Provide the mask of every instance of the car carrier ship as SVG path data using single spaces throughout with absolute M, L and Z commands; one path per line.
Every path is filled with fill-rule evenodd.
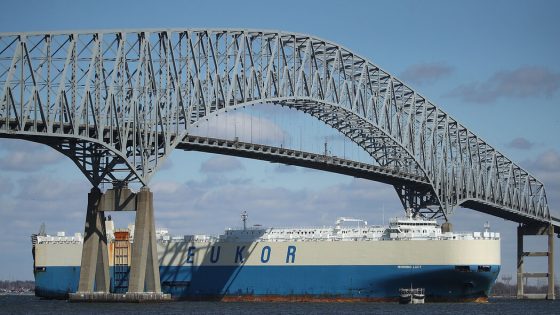
M 308 228 L 265 228 L 257 225 L 246 227 L 246 214 L 242 215 L 244 225 L 240 228 L 227 230 L 217 237 L 204 235 L 171 236 L 166 229 L 157 229 L 157 246 L 162 291 L 177 299 L 234 301 L 398 301 L 400 288 L 414 286 L 424 288 L 426 301 L 485 301 L 500 271 L 500 234 L 490 231 L 465 233 L 443 232 L 437 221 L 413 217 L 409 211 L 405 217 L 391 220 L 388 226 L 370 226 L 363 219 L 339 218 L 334 227 Z M 32 235 L 34 263 L 35 295 L 46 298 L 66 298 L 78 288 L 83 237 L 79 232 L 70 237 L 59 231 L 56 236 L 41 233 Z M 108 240 L 111 292 L 127 292 L 131 246 L 134 230 L 133 224 L 126 229 L 115 229 L 110 216 L 106 222 Z

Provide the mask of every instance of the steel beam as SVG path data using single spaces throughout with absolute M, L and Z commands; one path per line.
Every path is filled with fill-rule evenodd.
M 542 223 L 551 221 L 544 185 L 534 177 L 418 92 L 365 58 L 335 43 L 309 35 L 246 29 L 151 29 L 151 30 L 12 33 L 0 33 L 0 137 L 25 138 L 48 144 L 72 158 L 94 186 L 115 181 L 134 181 L 147 184 L 159 166 L 190 130 L 211 115 L 223 114 L 239 107 L 267 103 L 298 109 L 336 129 L 366 151 L 378 166 L 420 176 L 430 184 L 429 199 L 410 203 L 410 194 L 400 198 L 408 204 L 426 204 L 426 215 L 438 208 L 436 216 L 447 217 L 459 204 L 500 216 L 523 217 Z M 556 230 L 560 232 L 560 221 L 553 220 Z

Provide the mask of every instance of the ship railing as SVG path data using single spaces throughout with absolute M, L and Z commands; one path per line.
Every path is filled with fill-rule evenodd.
M 264 231 L 272 229 L 273 228 L 262 227 L 264 226 L 258 225 L 252 225 L 254 226 L 240 227 L 236 227 L 226 229 L 229 231 Z
M 37 243 L 40 244 L 46 243 L 61 244 L 83 243 L 83 239 L 80 235 L 80 237 L 74 236 L 38 236 L 37 239 Z
M 298 242 L 329 241 L 369 241 L 380 240 L 382 236 L 360 235 L 353 236 L 343 235 L 345 236 L 337 235 L 296 235 L 284 236 L 278 235 L 273 237 L 263 237 L 258 239 L 258 241 L 279 242 Z
M 464 239 L 473 240 L 471 239 L 480 240 L 499 240 L 500 238 L 500 233 L 498 232 L 447 232 L 449 233 L 444 233 L 440 236 L 445 239 Z
M 157 239 L 158 242 L 169 243 L 169 242 L 173 243 L 194 242 L 202 242 L 200 243 L 209 242 L 215 242 L 220 240 L 224 240 L 224 238 L 214 236 L 204 235 L 186 235 L 182 236 L 179 236 L 161 237 Z
M 500 240 L 500 233 L 494 232 L 447 232 L 442 234 L 426 234 L 404 233 L 391 233 L 387 236 L 382 236 L 381 239 L 384 240 Z

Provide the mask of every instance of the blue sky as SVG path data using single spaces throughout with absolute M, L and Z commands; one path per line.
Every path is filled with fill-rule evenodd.
M 167 28 L 245 28 L 276 29 L 314 35 L 336 42 L 361 55 L 407 83 L 506 155 L 526 168 L 545 183 L 551 208 L 558 216 L 560 205 L 560 102 L 560 21 L 557 16 L 560 6 L 558 1 L 192 1 L 5 1 L 1 5 L 0 32 L 102 29 Z M 220 233 L 224 227 L 238 224 L 240 210 L 247 210 L 253 223 L 278 226 L 309 225 L 329 225 L 340 215 L 363 217 L 374 223 L 381 223 L 385 207 L 385 217 L 400 214 L 399 203 L 393 189 L 389 186 L 338 175 L 269 163 L 193 152 L 174 152 L 164 168 L 154 178 L 151 185 L 155 195 L 157 222 L 178 234 L 203 233 Z M 29 237 L 45 221 L 48 231 L 82 231 L 88 182 L 69 160 L 44 146 L 13 140 L 0 140 L 0 229 L 4 232 L 0 242 L 0 279 L 32 279 L 32 270 Z M 292 111 L 263 106 L 246 110 L 229 117 L 229 127 L 220 131 L 212 122 L 199 128 L 202 133 L 230 135 L 234 133 L 263 142 L 321 151 L 326 137 L 333 154 L 364 160 L 364 154 L 317 121 Z M 451 219 L 458 230 L 480 230 L 485 221 L 490 221 L 494 229 L 503 234 L 502 253 L 504 273 L 513 274 L 515 263 L 515 224 L 459 208 Z M 130 218 L 117 214 L 124 227 Z M 253 132 L 247 131 L 250 122 Z

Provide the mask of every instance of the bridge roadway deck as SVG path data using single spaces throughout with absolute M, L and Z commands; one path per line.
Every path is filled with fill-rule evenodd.
M 333 156 L 296 150 L 280 147 L 243 142 L 239 141 L 204 137 L 205 136 L 187 135 L 177 148 L 187 151 L 196 151 L 236 156 L 315 169 L 347 175 L 394 185 L 404 185 L 430 189 L 430 184 L 424 177 L 379 166 Z M 461 206 L 523 224 L 542 224 L 543 222 L 532 217 L 503 208 L 481 202 L 467 201 Z M 560 233 L 560 219 L 552 216 L 550 222 L 554 227 L 555 233 Z
M 281 147 L 250 143 L 233 140 L 219 139 L 193 135 L 187 135 L 176 148 L 188 151 L 197 151 L 229 155 L 292 165 L 337 173 L 380 182 L 393 185 L 412 185 L 423 188 L 430 189 L 430 183 L 423 177 L 418 175 L 400 171 L 390 168 L 382 167 L 370 164 L 327 155 L 295 150 Z
M 431 185 L 425 177 L 394 169 L 322 154 L 301 151 L 284 148 L 223 139 L 209 138 L 203 136 L 187 135 L 177 147 L 178 149 L 230 155 L 272 162 L 298 166 L 341 174 L 380 182 L 397 186 L 405 186 L 427 191 L 431 191 Z M 541 219 L 506 208 L 479 200 L 467 200 L 458 206 L 472 209 L 519 223 L 534 225 L 553 224 L 554 232 L 560 235 L 560 218 L 553 216 L 549 219 Z M 57 140 L 41 132 L 31 132 L 23 135 L 12 132 L 0 132 L 0 138 L 18 138 L 43 143 L 56 142 Z M 31 122 L 26 122 L 24 130 L 43 130 L 44 126 L 40 123 L 35 123 L 35 127 Z M 0 121 L 0 130 L 4 124 L 8 124 L 15 128 L 17 120 L 11 119 L 7 121 Z M 56 130 L 62 129 L 71 129 L 70 124 L 56 124 L 52 127 Z M 93 126 L 81 126 L 79 130 L 89 129 L 89 134 L 96 134 Z M 104 131 L 104 139 L 108 133 Z
M 424 176 L 396 170 L 392 168 L 377 166 L 367 163 L 359 162 L 338 157 L 306 152 L 271 146 L 192 135 L 187 135 L 176 148 L 188 151 L 198 151 L 211 153 L 224 154 L 298 166 L 337 173 L 381 182 L 387 184 L 412 186 L 419 188 L 431 189 L 430 183 Z M 26 135 L 18 135 L 13 132 L 4 133 L 0 131 L 0 138 L 18 138 L 30 140 L 38 139 L 44 134 L 41 132 L 30 132 Z M 26 122 L 23 130 L 44 130 L 45 126 L 39 122 Z M 80 125 L 79 130 L 80 135 L 86 129 L 91 138 L 95 139 L 96 129 L 92 126 Z M 7 123 L 11 130 L 18 129 L 18 121 L 12 118 L 7 121 L 0 121 L 0 129 Z M 52 129 L 57 130 L 64 129 L 63 136 L 73 127 L 67 123 L 63 124 L 55 123 Z M 108 134 L 108 127 L 103 132 L 105 141 Z M 46 141 L 48 137 L 41 142 Z

